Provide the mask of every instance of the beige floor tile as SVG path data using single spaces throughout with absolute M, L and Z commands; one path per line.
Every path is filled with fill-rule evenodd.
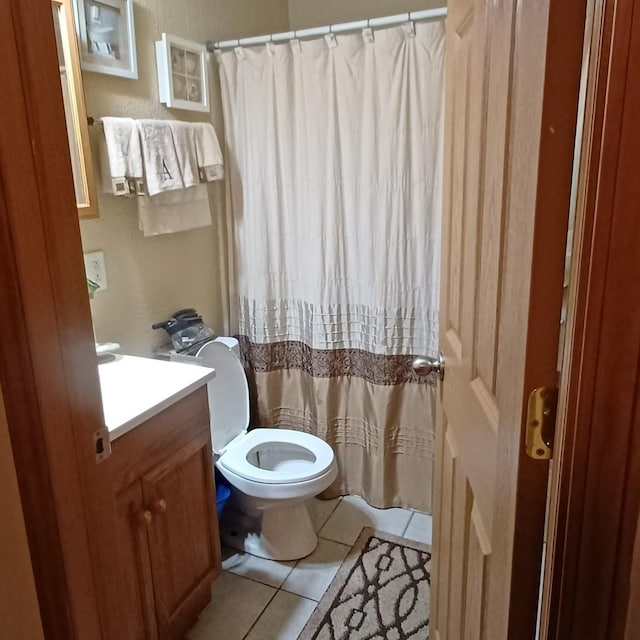
M 222 565 L 224 570 L 262 583 L 277 588 L 281 586 L 295 565 L 295 562 L 278 562 L 261 558 L 227 547 L 223 547 L 223 560 Z
M 418 512 L 414 512 L 404 533 L 403 537 L 421 542 L 430 545 L 432 542 L 432 517 L 431 515 Z
M 296 640 L 316 606 L 317 602 L 283 591 L 279 591 L 255 624 L 248 635 L 246 640 Z
M 318 546 L 310 556 L 299 561 L 284 583 L 282 588 L 298 595 L 319 601 L 331 583 L 346 556 L 350 550 L 349 546 L 320 538 Z
M 242 640 L 277 591 L 273 588 L 224 571 L 213 584 L 212 602 L 202 613 L 195 627 L 191 629 L 187 635 L 187 640 Z
M 315 531 L 318 532 L 326 522 L 338 505 L 342 498 L 337 498 L 329 500 L 322 500 L 317 498 L 313 498 L 306 503 L 307 508 Z
M 346 496 L 342 500 L 320 532 L 321 537 L 352 546 L 357 539 L 363 527 L 370 527 L 377 530 L 401 536 L 407 526 L 413 512 L 401 508 L 377 509 L 367 504 L 362 498 L 355 496 Z

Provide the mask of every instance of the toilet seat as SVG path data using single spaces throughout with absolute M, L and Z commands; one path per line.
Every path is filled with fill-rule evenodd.
M 305 482 L 321 476 L 328 472 L 334 464 L 334 455 L 330 446 L 319 438 L 306 433 L 285 429 L 259 428 L 240 435 L 233 440 L 217 461 L 217 463 L 237 475 L 250 481 L 268 484 L 292 484 Z M 264 458 L 277 458 L 274 469 L 262 468 L 251 462 L 249 458 L 261 452 Z M 283 452 L 288 452 L 290 456 L 278 456 Z
M 249 418 L 249 390 L 244 368 L 234 350 L 234 341 L 218 339 L 205 344 L 197 353 L 204 364 L 216 369 L 216 377 L 207 383 L 212 443 L 217 465 L 223 474 L 225 470 L 237 480 L 230 480 L 235 487 L 239 482 L 245 485 L 245 492 L 256 497 L 256 492 L 281 495 L 288 492 L 296 494 L 303 490 L 305 485 L 327 476 L 332 483 L 337 473 L 334 452 L 328 444 L 316 436 L 289 429 L 259 428 L 248 432 Z

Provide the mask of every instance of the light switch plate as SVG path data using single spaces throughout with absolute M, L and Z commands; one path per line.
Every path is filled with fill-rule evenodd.
M 106 290 L 108 287 L 107 277 L 104 254 L 103 250 L 89 253 L 85 253 L 84 258 L 86 277 L 99 285 L 98 292 Z

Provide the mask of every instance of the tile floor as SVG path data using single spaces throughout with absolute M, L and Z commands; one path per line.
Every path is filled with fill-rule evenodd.
M 313 499 L 308 505 L 310 515 L 319 537 L 318 547 L 311 555 L 297 562 L 277 562 L 263 559 L 223 547 L 223 573 L 214 584 L 212 602 L 187 636 L 187 640 L 295 640 L 333 579 L 345 557 L 365 526 L 429 544 L 431 540 L 432 523 L 430 515 L 398 508 L 382 510 L 371 507 L 359 497 L 349 496 L 328 501 Z

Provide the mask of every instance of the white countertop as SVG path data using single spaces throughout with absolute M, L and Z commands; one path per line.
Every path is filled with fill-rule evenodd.
M 124 355 L 118 355 L 115 360 L 98 365 L 105 421 L 112 441 L 123 435 L 205 384 L 215 376 L 215 370 L 210 368 L 197 365 Z

